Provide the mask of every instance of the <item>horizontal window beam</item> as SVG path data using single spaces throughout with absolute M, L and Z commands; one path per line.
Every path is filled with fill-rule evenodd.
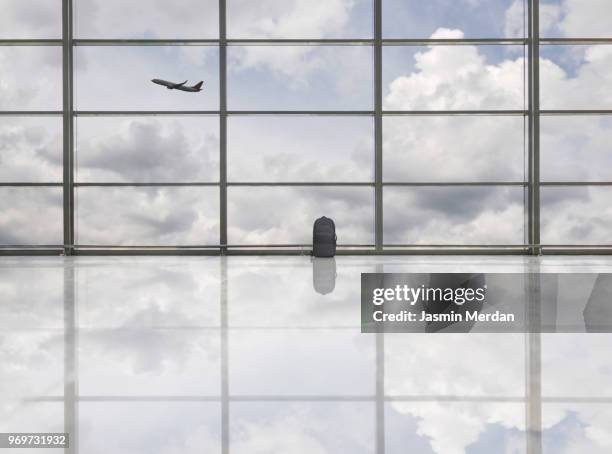
M 60 182 L 4 182 L 0 182 L 0 187 L 61 187 L 64 185 Z
M 581 109 L 583 110 L 540 110 L 540 115 L 546 115 L 551 116 L 558 115 L 562 116 L 563 115 L 608 115 L 612 114 L 612 110 L 587 110 Z
M 608 44 L 612 44 L 612 37 L 610 38 L 540 38 L 539 41 L 541 45 L 587 45 Z
M 259 116 L 292 115 L 297 116 L 304 115 L 327 116 L 375 116 L 375 110 L 228 110 L 226 113 L 231 116 Z M 445 116 L 466 115 L 489 116 L 523 116 L 528 115 L 528 111 L 524 110 L 418 110 L 410 111 L 392 110 L 382 111 L 383 116 Z M 145 116 L 172 115 L 220 115 L 220 111 L 215 110 L 171 111 L 166 110 L 150 111 L 141 111 L 137 110 L 125 111 L 93 111 L 75 111 L 74 116 Z M 13 112 L 4 112 L 10 116 Z
M 61 46 L 63 42 L 61 38 L 56 39 L 0 39 L 0 46 Z
M 4 111 L 0 110 L 0 116 L 56 116 L 61 117 L 63 113 L 62 111 Z

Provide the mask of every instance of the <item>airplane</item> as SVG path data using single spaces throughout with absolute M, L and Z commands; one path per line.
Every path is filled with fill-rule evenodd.
M 175 83 L 160 79 L 152 79 L 151 81 L 156 84 L 165 86 L 169 89 L 175 89 L 188 92 L 199 92 L 203 90 L 201 88 L 203 84 L 203 80 L 194 85 L 190 87 L 185 85 L 187 82 L 187 80 L 181 83 Z

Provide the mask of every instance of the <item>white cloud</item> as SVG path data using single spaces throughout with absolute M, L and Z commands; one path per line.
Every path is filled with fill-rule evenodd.
M 0 37 L 11 39 L 56 39 L 61 38 L 62 31 L 61 16 L 61 0 L 4 0 L 2 4 L 2 14 L 0 14 Z
M 524 36 L 526 27 L 526 9 L 525 0 L 515 0 L 506 11 L 504 17 L 505 18 L 504 35 L 509 38 L 521 38 Z
M 194 245 L 219 244 L 219 206 L 218 189 L 205 187 L 185 188 L 79 188 L 76 195 L 77 243 L 82 244 L 123 245 Z
M 79 0 L 75 4 L 74 16 L 76 36 L 80 38 L 180 38 L 216 38 L 218 34 L 218 2 L 214 0 L 173 0 L 171 4 L 164 0 L 133 0 L 129 1 L 115 0 Z
M 80 118 L 77 122 L 77 157 L 76 179 L 81 182 L 201 182 L 218 180 L 219 142 L 219 124 L 217 118 L 205 117 L 183 117 L 125 118 L 121 117 L 97 118 Z
M 44 182 L 62 182 L 62 133 L 61 118 L 41 118 L 4 117 L 0 126 L 0 181 L 11 182 L 33 181 Z
M 559 29 L 564 36 L 571 37 L 607 37 L 612 36 L 612 31 L 609 18 L 612 13 L 612 4 L 607 0 L 563 0 L 560 7 L 563 12 L 563 17 L 558 25 Z
M 486 59 L 476 46 L 429 46 L 426 51 L 418 52 L 414 55 L 415 72 L 396 77 L 389 85 L 389 91 L 384 100 L 384 107 L 389 110 L 443 110 L 518 109 L 523 107 L 524 92 L 523 88 L 524 76 L 524 62 L 522 57 L 514 60 L 505 60 L 497 64 L 487 64 Z M 464 33 L 458 30 L 439 29 L 431 36 L 437 38 L 462 38 Z
M 323 38 L 343 35 L 351 17 L 351 12 L 358 2 L 364 0 L 266 0 L 260 1 L 255 4 L 249 0 L 232 0 L 228 5 L 228 33 L 230 37 L 243 38 Z
M 54 46 L 5 46 L 0 48 L 0 68 L 2 68 L 2 77 L 0 81 L 0 110 L 61 110 L 62 103 L 61 48 Z

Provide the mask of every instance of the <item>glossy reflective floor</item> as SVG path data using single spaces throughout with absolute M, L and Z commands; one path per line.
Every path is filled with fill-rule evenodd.
M 581 273 L 612 272 L 612 258 L 570 257 L 344 257 L 314 262 L 309 257 L 40 257 L 0 259 L 0 432 L 70 432 L 71 445 L 65 452 L 96 453 L 306 453 L 417 453 L 421 454 L 612 453 L 612 334 L 360 334 L 360 272 L 536 272 Z

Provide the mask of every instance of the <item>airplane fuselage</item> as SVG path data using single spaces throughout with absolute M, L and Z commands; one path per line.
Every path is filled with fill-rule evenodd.
M 156 84 L 164 86 L 170 90 L 174 89 L 189 92 L 198 92 L 202 91 L 201 87 L 203 83 L 201 82 L 193 86 L 185 86 L 187 81 L 180 83 L 175 83 L 161 79 L 152 79 L 151 81 Z

